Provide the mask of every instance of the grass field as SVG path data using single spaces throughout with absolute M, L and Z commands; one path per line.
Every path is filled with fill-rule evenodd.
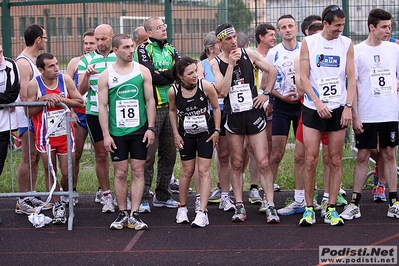
M 98 186 L 95 171 L 95 162 L 92 150 L 86 149 L 82 157 L 80 165 L 80 172 L 78 184 L 78 191 L 81 193 L 92 193 L 96 191 Z M 18 168 L 21 152 L 20 150 L 12 152 L 12 154 L 9 152 L 2 175 L 0 179 L 0 193 L 17 191 L 17 187 L 16 172 Z M 276 182 L 281 186 L 281 189 L 294 189 L 294 175 L 293 166 L 294 150 L 293 145 L 289 145 L 282 161 L 279 167 L 279 174 Z M 343 170 L 342 182 L 344 188 L 348 189 L 352 188 L 353 182 L 352 183 L 354 166 L 355 161 L 352 157 L 352 152 L 349 145 L 344 150 Z M 323 172 L 323 165 L 320 157 L 317 169 L 317 186 L 319 189 L 323 188 L 322 178 Z M 44 172 L 40 162 L 39 177 L 37 184 L 37 191 L 45 191 L 44 182 Z M 213 159 L 211 168 L 212 184 L 212 188 L 216 186 L 217 182 L 216 165 Z M 181 171 L 181 163 L 178 154 L 174 171 L 175 178 L 179 178 Z M 244 186 L 244 190 L 248 190 L 250 186 L 249 179 L 250 181 L 248 169 L 247 171 L 246 171 Z M 113 184 L 113 169 L 111 163 L 110 172 L 111 184 Z M 289 142 L 293 143 L 293 138 L 290 137 Z M 153 188 L 156 181 L 154 177 Z M 370 169 L 373 167 L 370 163 Z M 194 187 L 193 183 L 191 187 Z

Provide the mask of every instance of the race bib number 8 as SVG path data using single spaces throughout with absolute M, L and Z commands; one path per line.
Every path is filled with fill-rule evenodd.
M 380 69 L 376 68 L 371 71 L 370 76 L 372 93 L 373 97 L 393 95 L 392 78 L 392 74 L 390 70 L 388 69 Z
M 340 102 L 341 98 L 341 87 L 339 77 L 331 77 L 329 78 L 322 78 L 318 80 L 318 89 L 320 97 L 320 100 L 324 103 Z
M 205 115 L 200 115 L 198 116 L 188 116 L 184 117 L 184 121 L 183 126 L 185 131 L 189 134 L 197 134 L 202 133 L 208 131 Z
M 230 103 L 232 110 L 233 113 L 237 113 L 246 111 L 251 110 L 253 106 L 253 102 L 252 95 L 249 85 L 250 84 L 244 84 L 240 85 L 231 86 L 229 94 Z
M 140 122 L 139 109 L 139 101 L 137 100 L 120 100 L 116 101 L 116 124 L 118 128 L 136 127 L 139 126 Z

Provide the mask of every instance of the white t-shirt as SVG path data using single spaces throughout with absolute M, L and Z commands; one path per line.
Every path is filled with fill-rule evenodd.
M 295 58 L 300 52 L 301 43 L 297 41 L 296 47 L 292 50 L 288 49 L 281 43 L 271 49 L 266 56 L 266 60 L 277 69 L 277 76 L 275 85 L 274 89 L 278 92 L 283 96 L 291 92 L 296 92 L 294 62 Z
M 399 73 L 399 45 L 389 42 L 384 41 L 378 46 L 370 46 L 364 41 L 354 46 L 355 60 L 355 69 L 357 85 L 357 94 L 358 112 L 361 122 L 366 123 L 386 122 L 393 121 L 398 121 L 397 81 L 397 76 Z
M 347 94 L 346 87 L 346 56 L 351 43 L 350 39 L 341 35 L 336 39 L 330 40 L 325 39 L 320 32 L 305 38 L 308 46 L 310 63 L 310 72 L 309 79 L 315 93 L 325 104 L 331 111 L 346 103 Z M 316 110 L 315 104 L 305 92 L 304 97 L 304 105 L 311 109 Z

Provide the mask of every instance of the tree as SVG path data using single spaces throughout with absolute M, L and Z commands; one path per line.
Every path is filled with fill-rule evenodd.
M 251 11 L 247 7 L 243 1 L 244 0 L 221 0 L 218 5 L 218 11 L 216 15 L 217 17 L 218 24 L 229 23 L 233 24 L 236 30 L 239 31 L 248 32 L 253 18 Z

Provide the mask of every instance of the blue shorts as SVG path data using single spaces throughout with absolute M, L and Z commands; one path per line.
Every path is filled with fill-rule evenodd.
M 18 127 L 18 132 L 19 136 L 22 136 L 28 129 L 28 127 L 20 127 L 19 129 Z M 29 118 L 29 130 L 32 132 L 34 132 L 34 129 L 32 121 Z
M 88 127 L 87 126 L 86 114 L 82 114 L 77 112 L 75 112 L 77 115 L 79 119 L 79 125 L 85 129 L 87 130 Z

